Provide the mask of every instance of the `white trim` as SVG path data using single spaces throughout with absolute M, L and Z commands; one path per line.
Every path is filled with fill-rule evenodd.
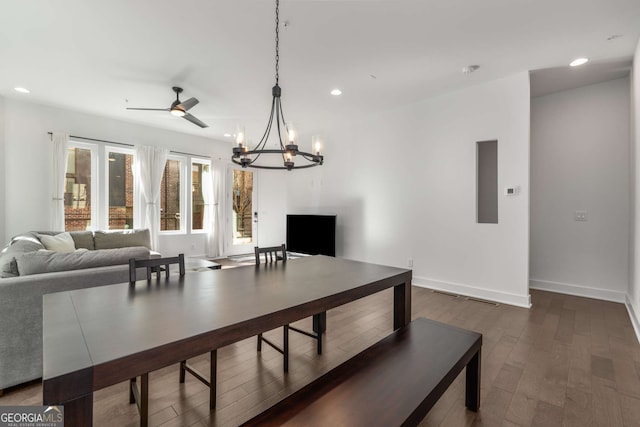
M 630 319 L 637 338 L 638 342 L 640 342 L 640 323 L 633 307 L 633 305 L 627 294 L 625 300 L 625 305 L 629 314 Z
M 419 287 L 427 288 L 487 300 L 506 304 L 526 308 L 531 308 L 531 300 L 530 295 L 518 295 L 480 288 L 474 286 L 441 281 L 432 279 L 414 276 L 412 280 L 412 284 Z
M 530 289 L 534 289 L 559 293 L 608 301 L 621 303 L 625 303 L 626 297 L 626 292 L 614 291 L 605 289 L 582 286 L 582 285 L 571 284 L 533 279 L 530 279 L 529 284 Z

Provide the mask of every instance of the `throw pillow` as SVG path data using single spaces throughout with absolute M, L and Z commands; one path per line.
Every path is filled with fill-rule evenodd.
M 37 251 L 39 249 L 43 248 L 43 246 L 34 233 L 26 233 L 14 237 L 11 241 L 9 245 L 0 252 L 0 271 L 14 276 L 19 275 L 15 258 L 20 255 L 27 252 Z
M 75 251 L 75 243 L 69 232 L 64 232 L 56 235 L 52 236 L 41 234 L 38 236 L 40 240 L 47 250 L 64 253 L 73 252 Z
M 140 230 L 110 231 L 96 231 L 94 235 L 95 249 L 111 249 L 128 247 L 143 246 L 151 249 L 150 237 L 150 233 L 148 229 L 142 229 Z

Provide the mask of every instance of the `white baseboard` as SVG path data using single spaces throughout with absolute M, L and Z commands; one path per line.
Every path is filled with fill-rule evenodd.
M 480 288 L 468 285 L 446 282 L 420 277 L 414 276 L 412 280 L 413 285 L 420 287 L 452 293 L 485 300 L 497 302 L 520 307 L 531 308 L 531 302 L 530 295 L 523 296 Z
M 637 316 L 632 303 L 627 294 L 626 298 L 625 305 L 629 314 L 636 336 L 638 340 L 639 343 L 640 341 L 640 323 Z
M 534 289 L 559 293 L 608 301 L 621 303 L 625 303 L 627 298 L 626 292 L 622 292 L 571 284 L 532 279 L 530 279 L 529 284 L 530 289 Z

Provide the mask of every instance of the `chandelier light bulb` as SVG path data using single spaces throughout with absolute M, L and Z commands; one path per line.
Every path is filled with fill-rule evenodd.
M 238 146 L 242 146 L 244 143 L 244 138 L 245 138 L 244 134 L 244 130 L 242 129 L 243 130 L 238 130 L 235 135 L 236 137 L 236 142 Z
M 312 138 L 312 151 L 315 155 L 319 155 L 321 151 L 322 147 L 322 142 L 319 136 L 315 134 Z

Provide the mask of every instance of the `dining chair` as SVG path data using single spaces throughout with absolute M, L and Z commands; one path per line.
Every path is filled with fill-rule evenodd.
M 317 341 L 317 354 L 322 354 L 322 337 L 326 327 L 326 312 L 324 312 L 313 315 L 313 332 L 305 331 L 287 324 L 283 326 L 283 345 L 280 347 L 268 339 L 264 337 L 262 333 L 257 335 L 257 351 L 261 351 L 263 342 L 282 354 L 284 359 L 284 372 L 288 372 L 289 356 L 289 330 L 311 337 Z M 261 265 L 261 258 L 264 258 L 264 263 L 268 264 L 280 262 L 287 263 L 287 257 L 286 244 L 279 245 L 281 246 L 263 247 L 254 247 L 255 259 L 256 266 Z
M 170 265 L 177 264 L 180 277 L 185 275 L 185 267 L 184 254 L 180 254 L 176 257 L 159 258 L 149 259 L 129 259 L 129 269 L 130 285 L 135 286 L 138 268 L 146 268 L 146 278 L 147 282 L 151 282 L 152 278 L 152 273 L 156 272 L 156 280 L 160 279 L 161 270 L 165 270 L 165 277 L 169 279 L 170 269 Z M 187 371 L 204 384 L 210 388 L 210 409 L 214 409 L 216 401 L 216 381 L 217 359 L 217 350 L 210 351 L 210 375 L 208 380 L 184 360 L 180 362 L 180 373 L 179 382 L 184 384 Z M 138 389 L 136 378 L 130 378 L 130 395 L 129 400 L 130 404 L 136 403 L 140 414 L 140 423 L 141 427 L 146 427 L 148 424 L 148 373 L 140 375 L 140 389 Z

